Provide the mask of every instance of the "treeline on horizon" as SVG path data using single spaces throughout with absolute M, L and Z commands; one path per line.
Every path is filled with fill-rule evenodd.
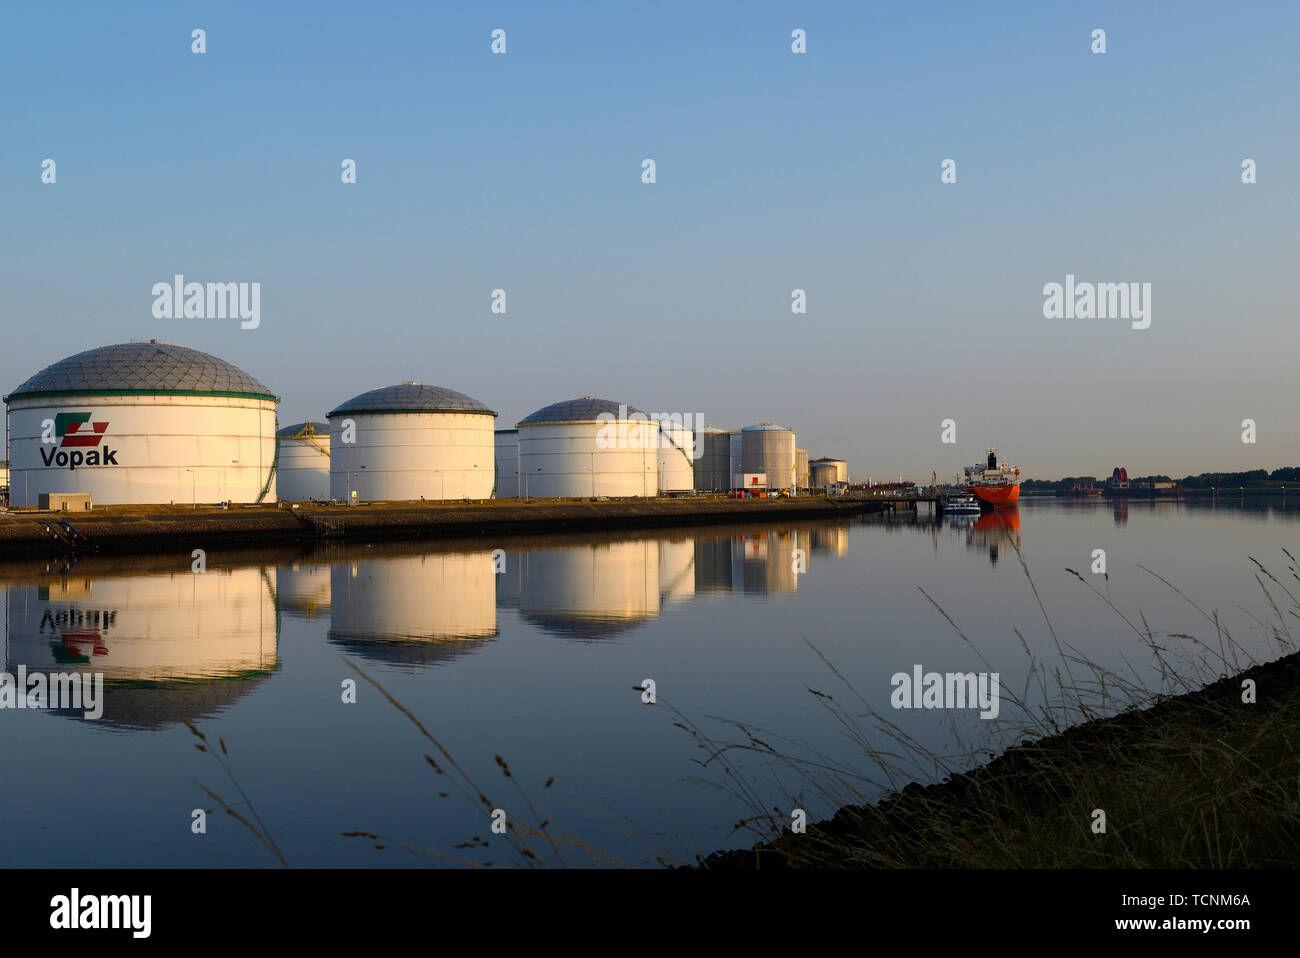
M 1176 480 L 1167 475 L 1130 476 L 1130 482 L 1142 481 L 1155 482 L 1174 482 L 1186 489 L 1203 490 L 1214 488 L 1270 488 L 1287 483 L 1300 483 L 1300 466 L 1278 468 L 1271 472 L 1261 469 L 1238 472 L 1203 473 Z M 1030 479 L 1022 482 L 1023 491 L 1068 491 L 1077 484 L 1103 486 L 1109 483 L 1111 477 L 1081 476 L 1070 476 L 1055 481 Z

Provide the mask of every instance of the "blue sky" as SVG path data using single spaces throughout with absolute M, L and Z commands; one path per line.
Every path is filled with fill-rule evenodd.
M 0 91 L 0 269 L 5 295 L 0 381 L 6 391 L 43 366 L 80 349 L 150 336 L 194 346 L 235 362 L 283 395 L 282 422 L 317 416 L 364 389 L 414 378 L 464 391 L 501 412 L 500 428 L 553 401 L 592 393 L 656 411 L 698 412 L 722 428 L 768 419 L 794 427 L 811 454 L 847 457 L 854 477 L 952 475 L 993 442 L 1030 476 L 1222 470 L 1300 464 L 1295 275 L 1300 98 L 1296 5 L 727 3 L 321 4 L 18 5 L 5 12 Z M 1045 320 L 1041 287 L 1070 273 L 1083 281 L 1152 283 L 1152 327 L 1138 331 L 1122 320 Z M 261 282 L 262 324 L 153 318 L 151 287 L 178 272 L 190 280 Z M 940 444 L 940 420 L 957 420 L 957 446 Z M 790 313 L 791 289 L 807 290 L 808 314 Z M 1258 444 L 1240 443 L 1242 419 L 1258 421 Z M 790 31 L 807 30 L 808 54 L 791 54 Z M 508 314 L 490 313 L 492 289 L 506 289 Z M 357 160 L 358 183 L 340 183 L 342 159 Z M 189 52 L 194 27 L 207 30 L 207 54 Z M 1257 160 L 1258 183 L 1240 183 L 1243 158 Z M 944 158 L 957 160 L 957 184 L 939 183 Z M 506 30 L 508 53 L 491 55 L 492 29 Z M 57 184 L 41 184 L 41 160 L 57 161 Z M 1090 53 L 1092 29 L 1106 29 L 1107 53 Z M 639 179 L 645 157 L 657 161 L 656 184 Z

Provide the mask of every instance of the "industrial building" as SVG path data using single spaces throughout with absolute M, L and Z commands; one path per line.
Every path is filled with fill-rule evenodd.
M 695 487 L 696 491 L 715 492 L 729 491 L 732 487 L 731 480 L 731 441 L 732 433 L 706 425 L 700 432 L 701 455 L 695 463 L 694 473 Z
M 795 482 L 796 444 L 795 434 L 792 430 L 767 422 L 744 427 L 741 431 L 741 484 L 735 488 L 771 490 L 793 489 Z
M 522 496 L 531 497 L 650 497 L 658 495 L 659 424 L 637 409 L 613 401 L 589 396 L 545 406 L 519 422 L 519 478 Z
M 819 486 L 830 482 L 849 483 L 847 464 L 845 460 L 828 457 L 823 457 L 810 462 L 810 469 L 815 470 L 819 467 L 826 467 L 820 472 L 815 474 L 823 476 L 823 482 L 818 482 L 814 477 L 813 486 Z
M 353 501 L 476 499 L 490 499 L 496 480 L 494 456 L 494 426 L 496 413 L 477 400 L 453 390 L 416 381 L 377 388 L 356 396 L 327 413 L 330 426 L 330 497 L 336 500 Z
M 692 430 L 665 420 L 659 420 L 658 465 L 658 490 L 660 494 L 682 493 L 694 491 L 694 434 Z
M 328 422 L 309 420 L 281 428 L 277 433 L 277 493 L 280 500 L 293 501 L 322 500 L 330 497 L 330 441 Z
M 65 358 L 30 377 L 7 396 L 11 504 L 34 507 L 42 494 L 87 493 L 95 504 L 149 504 L 229 501 L 243 503 L 276 501 L 276 397 L 266 386 L 229 362 L 188 347 L 152 340 L 99 347 Z
M 496 477 L 495 498 L 515 498 L 520 495 L 519 484 L 518 438 L 519 429 L 497 429 L 495 433 L 495 467 Z
M 846 489 L 849 482 L 847 464 L 845 460 L 828 457 L 822 457 L 811 462 L 809 466 L 811 488 L 830 493 L 841 493 Z

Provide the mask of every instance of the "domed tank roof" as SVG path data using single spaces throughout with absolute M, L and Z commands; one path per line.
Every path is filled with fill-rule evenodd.
M 624 404 L 609 400 L 589 396 L 555 403 L 542 408 L 531 414 L 519 422 L 519 426 L 530 424 L 596 421 L 600 415 L 605 414 L 616 417 L 622 412 L 626 414 L 637 413 L 646 418 L 647 414 L 634 407 Z
M 345 402 L 328 413 L 327 419 L 350 413 L 408 413 L 437 412 L 481 414 L 495 417 L 495 412 L 479 401 L 454 390 L 413 381 L 374 389 L 360 394 Z
M 275 433 L 279 437 L 294 437 L 310 426 L 313 434 L 328 438 L 330 432 L 329 423 L 321 421 L 309 420 L 282 427 Z
M 5 402 L 42 395 L 63 396 L 94 394 L 208 394 L 279 400 L 265 385 L 229 362 L 189 347 L 151 340 L 98 347 L 60 360 L 32 376 L 4 398 Z
M 743 427 L 742 432 L 761 431 L 792 431 L 786 427 L 768 422 L 763 422 Z

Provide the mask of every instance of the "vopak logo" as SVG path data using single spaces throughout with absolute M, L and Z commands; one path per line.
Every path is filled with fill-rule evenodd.
M 89 447 L 100 447 L 110 422 L 91 422 L 91 412 L 61 412 L 53 419 L 47 419 L 42 422 L 42 443 L 50 447 L 40 451 L 45 466 L 66 467 L 73 471 L 79 466 L 118 465 L 116 458 L 117 450 L 109 448 L 106 443 L 101 448 L 93 448 L 88 452 L 81 451 Z

